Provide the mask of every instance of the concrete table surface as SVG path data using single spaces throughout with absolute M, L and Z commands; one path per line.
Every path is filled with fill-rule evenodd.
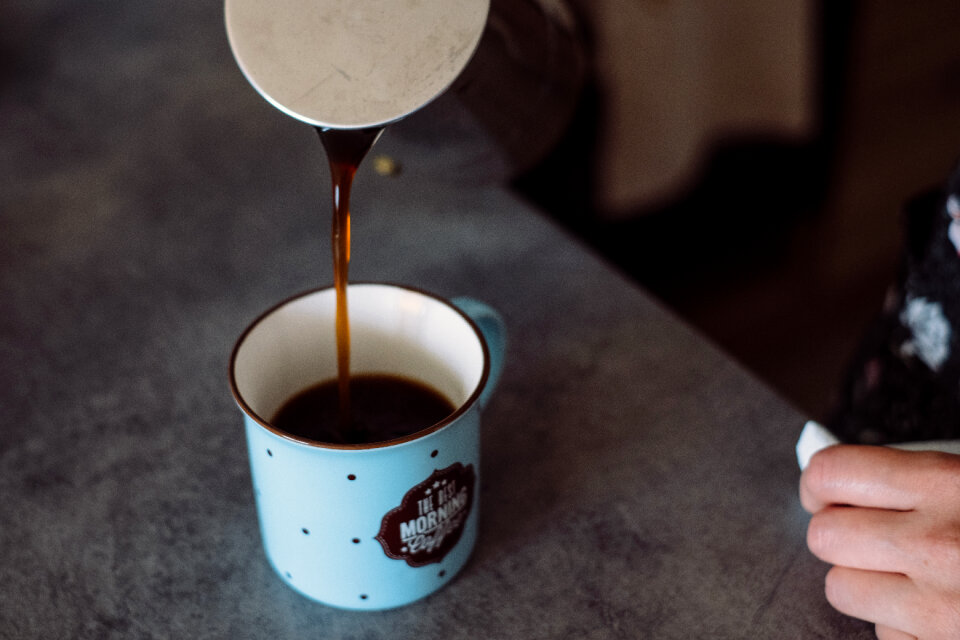
M 826 567 L 808 555 L 792 447 L 805 417 L 607 265 L 499 186 L 469 184 L 469 176 L 385 177 L 363 167 L 354 190 L 352 278 L 408 283 L 445 295 L 473 295 L 502 310 L 511 341 L 504 376 L 484 419 L 480 542 L 468 567 L 443 590 L 407 608 L 375 613 L 344 612 L 311 602 L 285 586 L 270 570 L 261 549 L 240 418 L 226 385 L 227 359 L 235 337 L 262 309 L 293 293 L 330 282 L 328 178 L 321 148 L 311 129 L 273 110 L 246 84 L 229 55 L 218 3 L 13 3 L 0 26 L 0 590 L 1 638 L 636 638 L 870 638 L 871 627 L 833 612 L 821 594 Z

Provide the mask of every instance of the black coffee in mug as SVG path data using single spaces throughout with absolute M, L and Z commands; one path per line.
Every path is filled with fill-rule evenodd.
M 339 384 L 337 379 L 327 380 L 302 390 L 284 402 L 270 422 L 275 427 L 292 435 L 316 441 L 334 444 L 366 444 L 386 441 L 407 436 L 436 424 L 454 412 L 456 407 L 443 395 L 426 384 L 401 376 L 379 374 L 361 375 L 350 376 L 351 424 L 345 428 L 341 421 Z

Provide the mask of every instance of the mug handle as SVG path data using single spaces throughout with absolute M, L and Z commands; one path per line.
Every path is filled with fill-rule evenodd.
M 490 397 L 497 386 L 503 367 L 506 344 L 506 327 L 501 315 L 489 305 L 478 300 L 468 297 L 458 297 L 451 300 L 452 304 L 458 308 L 477 324 L 487 344 L 490 355 L 490 367 L 487 385 L 477 401 L 481 409 L 485 407 Z

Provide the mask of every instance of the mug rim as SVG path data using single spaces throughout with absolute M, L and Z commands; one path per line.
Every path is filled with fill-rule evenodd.
M 290 296 L 276 303 L 255 317 L 242 332 L 235 342 L 229 360 L 229 384 L 232 396 L 242 412 L 261 427 L 286 440 L 314 448 L 355 451 L 388 448 L 423 438 L 442 429 L 456 421 L 476 403 L 487 384 L 490 372 L 490 351 L 484 335 L 475 321 L 461 309 L 445 298 L 417 287 L 389 282 L 361 281 L 348 283 L 347 290 L 354 287 L 379 286 L 403 290 L 435 300 L 456 313 L 469 325 L 480 343 L 483 355 L 483 367 L 480 379 L 470 396 L 445 418 L 416 432 L 401 437 L 369 443 L 332 443 L 315 440 L 292 434 L 276 427 L 251 408 L 238 389 L 235 370 L 238 353 L 249 334 L 268 317 L 286 305 L 319 293 L 336 289 L 333 285 L 312 288 Z

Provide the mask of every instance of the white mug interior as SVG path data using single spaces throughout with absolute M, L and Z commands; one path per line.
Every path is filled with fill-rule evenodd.
M 489 372 L 487 349 L 481 333 L 470 319 L 450 304 L 429 294 L 400 286 L 381 284 L 353 284 L 348 287 L 348 303 L 351 340 L 350 374 L 388 374 L 409 378 L 425 383 L 441 393 L 458 409 L 451 419 L 475 401 Z M 311 292 L 281 303 L 255 321 L 237 343 L 231 362 L 231 378 L 236 398 L 246 413 L 271 430 L 276 430 L 269 422 L 285 401 L 304 388 L 337 377 L 337 353 L 335 323 L 336 309 L 335 290 L 331 288 Z M 444 423 L 439 423 L 413 435 L 425 434 Z

